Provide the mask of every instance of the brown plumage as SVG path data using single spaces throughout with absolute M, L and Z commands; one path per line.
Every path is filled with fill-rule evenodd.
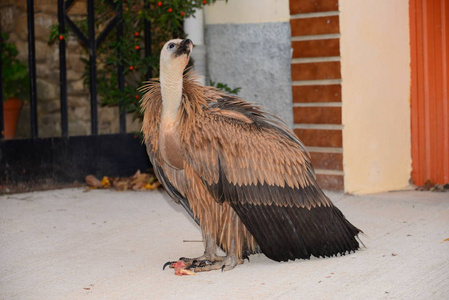
M 202 271 L 222 268 L 232 269 L 250 254 L 260 251 L 277 262 L 303 258 L 332 256 L 357 250 L 360 246 L 356 238 L 360 231 L 350 223 L 325 195 L 316 183 L 313 168 L 301 142 L 280 120 L 260 108 L 237 97 L 227 95 L 214 88 L 200 85 L 192 71 L 183 74 L 193 46 L 190 40 L 173 40 L 166 43 L 161 52 L 161 78 L 150 82 L 141 88 L 145 92 L 141 105 L 144 112 L 143 131 L 148 154 L 159 179 L 173 199 L 183 205 L 197 221 L 201 227 L 206 244 L 205 254 L 197 259 L 186 259 L 196 271 Z M 226 258 L 218 257 L 215 253 L 215 244 L 227 253 Z

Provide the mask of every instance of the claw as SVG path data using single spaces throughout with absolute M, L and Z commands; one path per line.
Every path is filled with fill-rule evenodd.
M 193 260 L 190 265 L 186 266 L 185 269 L 188 270 L 189 270 L 198 266 L 197 262 L 198 264 L 198 261 L 197 260 Z
M 247 259 L 249 263 L 250 261 L 250 259 L 248 255 L 244 255 L 243 258 L 243 260 Z
M 163 270 L 165 270 L 165 267 L 170 266 L 168 265 L 172 265 L 176 262 L 172 261 L 169 261 L 165 263 L 163 267 Z
M 221 270 L 221 272 L 223 272 L 225 267 L 225 265 L 222 265 Z
M 208 260 L 204 260 L 200 261 L 196 260 L 193 260 L 191 264 L 184 269 L 188 269 L 187 270 L 194 268 L 192 269 L 199 267 L 201 268 L 206 266 L 208 265 L 212 265 L 213 263 L 212 261 Z
M 201 261 L 198 265 L 200 267 L 204 267 L 204 266 L 213 264 L 213 262 L 209 260 L 205 260 Z
M 190 270 L 196 268 L 198 265 L 197 264 L 192 262 L 193 263 L 185 267 L 186 270 Z

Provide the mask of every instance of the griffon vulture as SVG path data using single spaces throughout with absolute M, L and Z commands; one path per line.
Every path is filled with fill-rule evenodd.
M 185 207 L 200 225 L 205 243 L 204 255 L 196 258 L 181 258 L 189 269 L 196 271 L 231 270 L 251 254 L 262 252 L 273 261 L 284 261 L 314 257 L 328 257 L 355 251 L 360 247 L 356 237 L 361 231 L 351 224 L 323 192 L 316 182 L 313 168 L 303 144 L 278 118 L 266 112 L 260 107 L 234 96 L 229 96 L 214 88 L 200 85 L 192 71 L 185 72 L 193 46 L 190 39 L 169 40 L 163 47 L 160 56 L 160 78 L 144 85 L 141 105 L 144 115 L 142 130 L 148 154 L 157 176 L 171 197 Z M 226 253 L 225 257 L 216 255 L 217 245 Z M 175 262 L 169 262 L 165 265 L 173 266 Z

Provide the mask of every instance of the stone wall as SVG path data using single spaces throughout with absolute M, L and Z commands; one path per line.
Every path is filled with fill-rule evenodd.
M 39 137 L 56 137 L 61 135 L 60 102 L 59 71 L 59 56 L 58 43 L 48 44 L 50 25 L 57 23 L 57 0 L 34 0 L 35 10 L 35 17 L 36 79 L 38 106 L 38 131 Z M 74 37 L 69 36 L 67 43 L 66 60 L 67 67 L 69 135 L 73 136 L 90 134 L 90 103 L 89 88 L 83 84 L 83 74 L 85 70 L 85 64 L 81 61 L 82 57 L 87 58 L 87 52 Z M 1 31 L 10 34 L 9 41 L 15 43 L 19 52 L 18 58 L 26 63 L 28 62 L 27 23 L 26 0 L 2 0 L 0 4 Z M 115 107 L 104 107 L 98 106 L 98 128 L 100 134 L 119 133 L 119 109 Z M 30 136 L 29 114 L 29 103 L 26 101 L 20 117 L 17 138 L 26 138 Z M 76 18 L 86 14 L 86 0 L 77 0 L 68 11 L 71 18 Z M 127 132 L 140 131 L 140 123 L 129 114 L 127 118 Z
M 290 27 L 288 22 L 270 22 L 268 23 L 240 24 L 211 24 L 206 26 L 205 36 L 207 47 L 207 71 L 211 80 L 228 84 L 231 88 L 242 87 L 238 95 L 248 101 L 260 104 L 283 120 L 288 126 L 292 128 L 292 105 L 290 65 L 291 59 Z

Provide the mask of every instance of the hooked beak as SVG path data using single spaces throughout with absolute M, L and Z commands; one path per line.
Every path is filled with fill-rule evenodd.
M 191 40 L 189 39 L 185 39 L 184 41 L 183 39 L 180 45 L 180 46 L 176 52 L 177 56 L 184 54 L 185 54 L 189 55 L 193 48 L 193 44 Z

